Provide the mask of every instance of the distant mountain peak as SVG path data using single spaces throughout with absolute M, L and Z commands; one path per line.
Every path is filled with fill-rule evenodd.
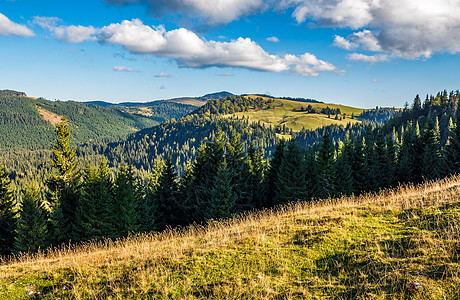
M 231 93 L 226 91 L 220 91 L 222 92 L 218 92 L 207 94 L 203 96 L 198 98 L 198 99 L 203 100 L 218 99 L 222 99 L 226 97 L 232 96 L 235 95 Z

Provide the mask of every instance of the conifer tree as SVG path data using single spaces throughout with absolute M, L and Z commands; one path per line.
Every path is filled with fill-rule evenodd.
M 224 160 L 219 167 L 218 170 L 217 176 L 211 191 L 211 197 L 210 206 L 206 214 L 206 219 L 229 218 L 234 210 L 234 207 L 236 203 L 236 196 L 233 191 L 233 187 L 231 183 L 232 177 L 231 171 L 228 167 L 226 161 Z
M 421 170 L 423 178 L 430 179 L 435 179 L 439 178 L 444 175 L 444 169 L 441 155 L 439 142 L 437 134 L 433 124 L 430 122 L 428 122 L 422 134 L 421 138 L 422 148 L 423 146 Z
M 104 237 L 115 237 L 115 227 L 114 210 L 113 212 L 114 205 L 113 201 L 114 185 L 111 173 L 107 166 L 107 162 L 104 158 L 100 163 L 98 168 L 86 167 L 81 190 L 82 190 L 79 206 L 77 212 L 78 236 L 79 240 L 100 239 Z
M 367 168 L 366 161 L 364 154 L 364 147 L 363 140 L 359 139 L 355 139 L 353 145 L 351 156 L 351 160 L 352 162 L 351 166 L 353 178 L 353 192 L 358 193 L 365 191 L 366 187 L 367 176 L 369 176 L 369 172 Z
M 300 148 L 296 142 L 291 141 L 287 146 L 280 169 L 278 180 L 276 204 L 281 204 L 285 203 L 305 200 L 307 196 L 305 174 L 304 156 Z
M 280 169 L 284 155 L 286 144 L 285 140 L 281 139 L 278 143 L 273 154 L 268 167 L 264 180 L 264 184 L 266 192 L 266 199 L 265 206 L 270 207 L 276 204 L 275 201 L 278 192 L 277 188 L 278 184 L 278 180 Z
M 27 189 L 25 195 L 24 195 L 20 205 L 17 232 L 17 236 L 15 242 L 15 249 L 22 252 L 36 252 L 38 249 L 46 247 L 47 231 L 47 214 L 44 203 L 41 197 L 40 192 L 36 186 L 32 186 Z
M 318 193 L 321 198 L 326 198 L 334 195 L 335 191 L 335 179 L 334 156 L 334 148 L 331 140 L 328 133 L 325 133 L 322 140 L 317 157 L 318 184 L 319 186 Z
M 11 182 L 5 170 L 4 165 L 0 163 L 0 256 L 7 255 L 12 253 L 14 249 L 14 245 L 16 225 L 16 214 L 14 210 L 15 204 L 13 196 L 11 189 Z
M 158 230 L 157 225 L 158 220 L 157 211 L 157 200 L 156 198 L 158 190 L 160 186 L 160 179 L 163 173 L 164 173 L 165 165 L 163 160 L 159 160 L 155 162 L 154 170 L 146 187 L 147 190 L 144 197 L 141 202 L 140 208 L 141 222 L 141 227 L 142 231 L 150 232 L 151 231 Z
M 128 166 L 122 165 L 118 171 L 115 183 L 115 193 L 114 204 L 116 216 L 114 216 L 117 221 L 117 230 L 118 236 L 127 236 L 129 233 L 138 232 L 140 228 L 140 220 L 138 192 L 138 188 L 134 174 L 133 164 L 129 163 Z
M 265 191 L 263 185 L 264 176 L 265 170 L 265 165 L 263 159 L 263 151 L 259 148 L 255 149 L 251 146 L 248 150 L 248 159 L 250 162 L 250 176 L 248 179 L 249 186 L 252 191 L 252 200 L 251 202 L 254 208 L 262 208 L 265 204 Z
M 351 195 L 353 192 L 353 176 L 351 164 L 352 148 L 352 143 L 348 138 L 341 148 L 338 156 L 336 160 L 336 167 L 335 165 L 336 173 L 336 182 L 335 184 L 337 193 L 347 195 Z
M 392 167 L 386 147 L 383 135 L 381 132 L 378 132 L 375 144 L 375 157 L 374 155 L 375 161 L 373 162 L 374 172 L 376 183 L 378 188 L 385 188 L 389 186 L 392 180 L 393 176 L 392 171 Z
M 449 171 L 453 173 L 460 173 L 460 116 L 459 116 L 455 125 L 451 130 L 451 134 L 449 138 L 449 143 L 446 150 L 446 160 L 448 164 Z
M 52 161 L 53 170 L 47 183 L 50 192 L 49 197 L 49 202 L 51 207 L 52 241 L 55 243 L 61 243 L 75 238 L 76 223 L 75 216 L 79 198 L 78 191 L 78 187 L 80 179 L 80 174 L 78 168 L 78 159 L 76 158 L 75 147 L 70 147 L 70 128 L 65 118 L 62 118 L 62 122 L 57 125 L 55 130 L 58 138 L 54 140 L 54 144 L 52 148 Z
M 176 226 L 182 224 L 181 215 L 183 208 L 179 205 L 178 192 L 178 178 L 170 156 L 166 160 L 164 168 L 158 179 L 158 187 L 155 194 L 155 198 L 157 222 L 157 226 L 159 229 L 163 229 L 167 226 Z
M 242 198 L 242 194 L 244 191 L 247 179 L 244 176 L 246 159 L 245 161 L 244 145 L 241 141 L 241 136 L 233 130 L 230 138 L 226 146 L 226 155 L 225 155 L 228 168 L 231 170 L 232 176 L 232 185 L 234 189 L 235 194 L 237 194 L 237 197 Z
M 318 171 L 315 152 L 312 147 L 308 147 L 305 151 L 304 160 L 305 158 L 305 171 L 306 193 L 306 199 L 308 200 L 318 196 L 319 185 L 318 178 Z

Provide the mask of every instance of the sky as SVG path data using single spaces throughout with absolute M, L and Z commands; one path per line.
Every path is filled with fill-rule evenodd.
M 283 97 L 301 97 L 365 108 L 379 106 L 402 107 L 406 101 L 411 103 L 416 95 L 436 94 L 439 90 L 459 90 L 460 68 L 460 0 L 92 0 L 70 1 L 44 0 L 0 0 L 0 89 L 11 89 L 26 92 L 29 96 L 60 100 L 126 102 L 142 102 L 179 97 L 198 96 L 213 92 L 226 91 L 236 94 L 260 93 Z

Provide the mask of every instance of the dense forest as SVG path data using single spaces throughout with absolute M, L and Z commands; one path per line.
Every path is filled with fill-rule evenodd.
M 217 118 L 205 106 L 180 122 L 171 121 L 132 136 L 133 144 L 116 143 L 102 151 L 93 145 L 93 151 L 106 155 L 95 164 L 81 165 L 76 147 L 70 144 L 71 134 L 69 123 L 64 119 L 55 129 L 56 138 L 51 150 L 51 169 L 43 177 L 43 182 L 30 182 L 19 194 L 14 194 L 11 183 L 11 171 L 0 166 L 0 249 L 2 256 L 21 251 L 34 251 L 53 245 L 94 239 L 123 237 L 130 234 L 198 223 L 217 218 L 228 218 L 233 214 L 287 203 L 374 191 L 406 182 L 421 182 L 460 172 L 460 118 L 456 117 L 458 112 L 459 93 L 443 91 L 422 101 L 416 95 L 413 105 L 395 113 L 393 117 L 381 126 L 369 123 L 340 128 L 335 139 L 333 127 L 322 128 L 320 142 L 301 146 L 307 132 L 299 133 L 292 141 L 277 140 L 274 132 L 255 123 Z M 177 140 L 176 149 L 166 147 L 160 155 L 153 144 L 147 147 L 145 165 L 133 159 L 141 149 L 134 148 L 140 140 L 145 144 L 156 134 Z M 189 139 L 180 140 L 186 130 L 196 133 L 201 127 L 203 143 L 194 144 L 196 155 L 180 158 L 174 150 L 190 147 Z M 109 161 L 120 158 L 120 165 L 116 170 L 109 168 Z M 179 176 L 177 159 L 186 165 Z M 264 150 L 274 148 L 268 162 Z M 119 151 L 118 156 L 109 156 L 115 149 Z M 90 143 L 81 155 L 90 151 Z M 141 174 L 136 170 L 144 168 Z
M 13 148 L 37 149 L 49 148 L 49 142 L 53 140 L 54 134 L 54 127 L 50 120 L 55 119 L 59 120 L 61 116 L 68 118 L 72 130 L 73 142 L 80 143 L 93 139 L 112 137 L 123 137 L 138 130 L 154 126 L 166 120 L 174 118 L 181 118 L 197 108 L 192 106 L 173 102 L 160 101 L 149 106 L 149 115 L 141 114 L 138 109 L 116 106 L 103 107 L 98 105 L 91 105 L 74 101 L 51 101 L 40 98 L 36 99 L 27 97 L 25 93 L 7 90 L 0 92 L 0 149 Z

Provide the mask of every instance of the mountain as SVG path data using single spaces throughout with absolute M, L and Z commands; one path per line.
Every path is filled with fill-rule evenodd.
M 226 91 L 221 91 L 223 92 L 218 92 L 207 94 L 198 98 L 199 100 L 203 100 L 206 101 L 215 99 L 219 100 L 228 97 L 233 96 L 235 95 L 231 93 Z
M 139 130 L 157 125 L 162 122 L 174 118 L 179 118 L 194 110 L 194 106 L 168 102 L 161 102 L 150 105 L 148 108 L 142 107 L 131 108 L 122 106 L 110 105 L 105 102 L 93 102 L 89 104 L 75 101 L 51 101 L 41 98 L 27 97 L 26 93 L 7 90 L 0 91 L 0 148 L 23 147 L 33 149 L 50 146 L 55 136 L 54 125 L 60 122 L 62 117 L 66 117 L 71 124 L 73 141 L 78 144 L 95 138 L 118 137 L 125 136 Z
M 458 244 L 460 177 L 452 178 L 415 187 L 405 186 L 365 196 L 335 199 L 314 203 L 299 203 L 272 210 L 266 210 L 220 221 L 212 221 L 206 226 L 195 226 L 181 230 L 167 230 L 161 233 L 136 235 L 123 240 L 105 240 L 38 254 L 24 255 L 0 263 L 0 299 L 24 299 L 31 297 L 46 299 L 92 298 L 97 299 L 121 298 L 196 299 L 214 298 L 239 299 L 369 299 L 460 299 Z

